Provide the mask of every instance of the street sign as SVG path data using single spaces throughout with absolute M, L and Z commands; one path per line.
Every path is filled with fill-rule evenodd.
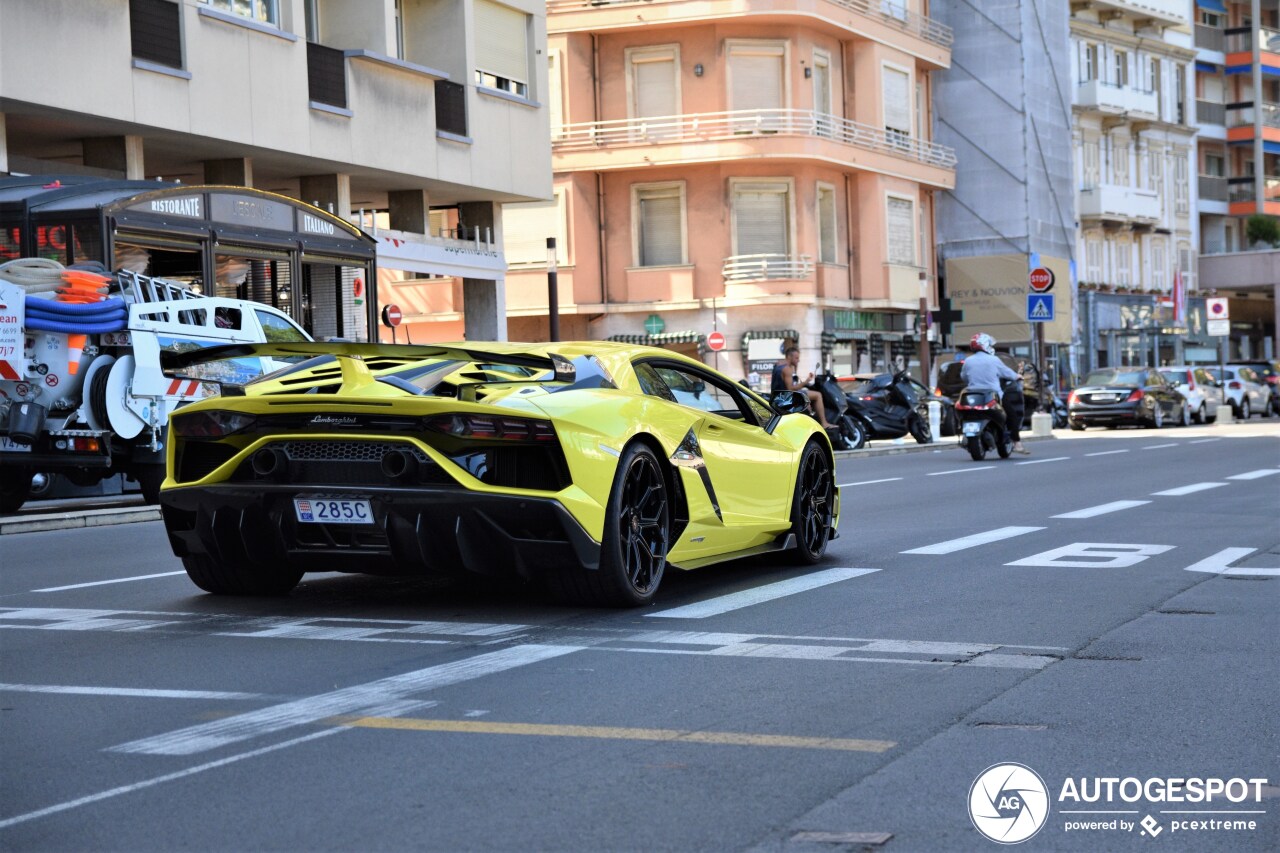
M 387 326 L 393 329 L 401 324 L 403 317 L 401 310 L 397 305 L 389 304 L 384 306 L 381 312 L 381 318 L 383 323 Z
M 1228 300 L 1225 298 L 1218 297 L 1206 299 L 1206 309 L 1209 320 L 1229 320 Z
M 1033 293 L 1027 295 L 1026 319 L 1030 322 L 1049 322 L 1055 320 L 1055 302 L 1053 294 L 1045 293 Z
M 1228 336 L 1230 333 L 1230 319 L 1207 319 L 1207 334 L 1210 336 Z
M 643 324 L 647 334 L 652 335 L 660 335 L 665 329 L 665 322 L 658 314 L 650 314 L 646 319 Z
M 718 352 L 724 349 L 726 345 L 726 338 L 724 334 L 714 330 L 707 338 L 707 345 L 710 350 L 714 352 Z
M 1055 275 L 1050 269 L 1043 267 L 1039 267 L 1030 271 L 1028 278 L 1030 289 L 1036 293 L 1046 293 L 1053 288 L 1055 281 Z

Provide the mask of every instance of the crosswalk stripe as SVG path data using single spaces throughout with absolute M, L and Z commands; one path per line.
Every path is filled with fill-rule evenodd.
M 1147 504 L 1152 502 L 1143 500 L 1121 500 L 1062 514 L 1052 516 L 1052 518 L 1071 519 L 1086 519 Z
M 1033 527 L 1009 526 L 973 535 L 900 552 L 904 554 L 915 554 L 942 555 L 1042 530 L 1046 528 L 1037 526 Z
M 1182 496 L 1229 485 L 1227 483 L 1219 482 L 1203 482 L 1152 493 L 1153 496 Z
M 878 569 L 856 568 L 834 568 L 729 594 L 708 600 L 648 614 L 645 618 L 667 618 L 700 619 L 755 605 L 879 571 Z

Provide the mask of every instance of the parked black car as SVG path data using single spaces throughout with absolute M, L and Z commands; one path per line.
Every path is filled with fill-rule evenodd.
M 1185 426 L 1190 423 L 1190 409 L 1186 399 L 1157 369 L 1140 367 L 1123 367 L 1096 370 L 1088 375 L 1081 386 L 1071 392 L 1068 402 L 1069 428 L 1079 431 L 1089 426 L 1104 426 L 1111 428 L 1123 425 L 1140 425 L 1157 429 L 1170 422 Z

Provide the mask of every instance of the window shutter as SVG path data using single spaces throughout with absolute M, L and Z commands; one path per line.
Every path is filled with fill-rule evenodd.
M 556 200 L 541 202 L 505 204 L 502 211 L 504 255 L 508 265 L 521 264 L 545 264 L 547 259 L 546 238 L 553 236 L 557 238 L 557 263 L 564 263 L 565 247 L 564 219 L 559 204 L 561 196 L 557 195 Z
M 788 195 L 785 189 L 780 191 L 762 187 L 748 187 L 737 188 L 734 195 L 734 213 L 736 225 L 737 255 L 772 254 L 788 254 Z
M 886 128 L 909 136 L 912 130 L 911 111 L 909 89 L 909 74 L 895 69 L 883 67 L 883 78 L 884 119 Z
M 836 263 L 837 243 L 836 216 L 835 211 L 835 192 L 829 188 L 819 188 L 818 195 L 819 239 L 819 261 L 823 263 Z
M 550 124 L 553 136 L 558 138 L 561 134 L 558 128 L 564 123 L 563 112 L 563 90 L 557 53 L 549 53 L 548 58 L 548 93 Z
M 914 266 L 916 262 L 914 231 L 914 203 L 909 200 L 890 197 L 887 203 L 888 263 Z
M 785 106 L 783 87 L 783 48 L 779 47 L 730 47 L 730 71 L 732 80 L 731 110 L 781 109 Z
M 676 58 L 671 54 L 657 56 L 651 55 L 643 59 L 635 58 L 631 60 L 632 86 L 635 92 L 635 118 L 655 117 L 655 115 L 675 115 L 681 111 L 676 101 Z
M 476 0 L 474 7 L 476 68 L 499 77 L 529 83 L 527 16 L 523 13 L 487 0 Z
M 639 191 L 637 197 L 639 240 L 639 266 L 664 266 L 684 263 L 681 199 L 679 188 Z

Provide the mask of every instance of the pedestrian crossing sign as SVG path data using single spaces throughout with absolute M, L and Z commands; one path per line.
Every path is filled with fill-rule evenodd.
M 1026 317 L 1029 322 L 1049 322 L 1055 319 L 1054 293 L 1032 293 L 1027 295 L 1027 304 Z

